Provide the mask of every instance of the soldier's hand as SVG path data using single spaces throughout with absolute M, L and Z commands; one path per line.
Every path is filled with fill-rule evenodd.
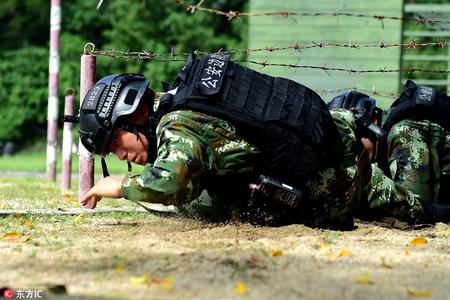
M 113 177 L 109 176 L 104 178 L 103 178 L 93 187 L 81 197 L 79 202 L 81 207 L 88 208 L 92 209 L 96 207 L 97 202 L 101 200 L 102 197 L 117 198 L 121 198 L 122 196 L 121 182 L 122 182 L 121 178 Z
M 365 148 L 368 152 L 369 153 L 369 157 L 372 158 L 373 153 L 375 149 L 376 145 L 374 142 L 367 138 L 361 138 L 361 140 Z

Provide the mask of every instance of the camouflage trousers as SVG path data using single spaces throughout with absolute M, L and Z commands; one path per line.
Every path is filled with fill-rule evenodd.
M 375 164 L 372 169 L 372 178 L 367 190 L 369 208 L 377 210 L 384 215 L 389 215 L 412 222 L 419 221 L 423 216 L 424 211 L 421 203 L 440 203 L 447 202 L 446 198 L 448 194 L 450 173 L 450 133 L 437 124 L 424 120 L 420 121 L 414 120 L 404 120 L 393 126 L 387 137 L 388 153 L 388 159 L 392 179 L 387 177 Z

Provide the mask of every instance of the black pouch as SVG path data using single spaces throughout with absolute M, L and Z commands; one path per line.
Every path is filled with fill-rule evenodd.
M 261 175 L 258 179 L 258 183 L 251 186 L 252 190 L 250 202 L 254 202 L 257 198 L 257 201 L 262 201 L 275 204 L 277 203 L 286 207 L 295 208 L 299 205 L 303 198 L 303 194 L 300 190 L 296 188 L 283 183 L 273 178 Z
M 298 189 L 285 184 L 278 180 L 273 178 L 261 175 L 258 179 L 258 182 L 250 185 L 251 193 L 247 208 L 248 214 L 246 219 L 255 224 L 270 226 L 280 226 L 299 222 L 301 216 L 299 207 L 302 205 L 303 193 Z

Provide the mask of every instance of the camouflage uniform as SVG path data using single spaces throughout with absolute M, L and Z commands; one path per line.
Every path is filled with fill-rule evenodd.
M 179 206 L 192 201 L 206 188 L 212 197 L 214 205 L 233 208 L 247 201 L 249 196 L 248 179 L 254 178 L 253 167 L 260 153 L 258 149 L 246 142 L 229 122 L 204 114 L 187 110 L 170 112 L 162 117 L 156 131 L 158 141 L 157 160 L 152 164 L 147 164 L 142 175 L 127 175 L 122 184 L 124 198 L 134 201 L 141 201 L 175 205 Z M 324 226 L 344 224 L 353 224 L 353 213 L 359 201 L 359 193 L 347 192 L 346 196 L 339 199 L 328 188 L 338 180 L 342 186 L 351 186 L 358 174 L 355 162 L 356 147 L 355 126 L 352 113 L 345 110 L 339 110 L 331 113 L 343 141 L 335 146 L 327 156 L 329 159 L 305 185 L 308 195 L 308 213 L 303 213 L 297 222 L 305 222 L 317 226 Z
M 443 203 L 447 201 L 444 197 L 448 197 L 450 172 L 450 133 L 437 124 L 426 120 L 408 120 L 401 121 L 393 126 L 387 136 L 388 154 L 388 161 L 393 179 L 386 177 L 380 169 L 375 166 L 371 167 L 373 171 L 371 183 L 368 189 L 368 198 L 370 208 L 378 210 L 380 214 L 393 216 L 411 222 L 421 221 L 425 217 L 423 203 Z

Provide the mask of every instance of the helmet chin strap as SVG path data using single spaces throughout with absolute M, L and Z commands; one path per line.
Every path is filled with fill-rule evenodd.
M 107 168 L 106 162 L 104 158 L 105 157 L 101 157 L 101 162 L 103 177 L 105 178 L 110 176 L 110 174 Z
M 106 161 L 104 157 L 101 157 L 101 162 L 103 177 L 105 178 L 110 176 L 110 174 L 107 167 Z M 132 171 L 132 166 L 130 162 L 128 161 L 127 160 L 128 173 L 131 173 Z

